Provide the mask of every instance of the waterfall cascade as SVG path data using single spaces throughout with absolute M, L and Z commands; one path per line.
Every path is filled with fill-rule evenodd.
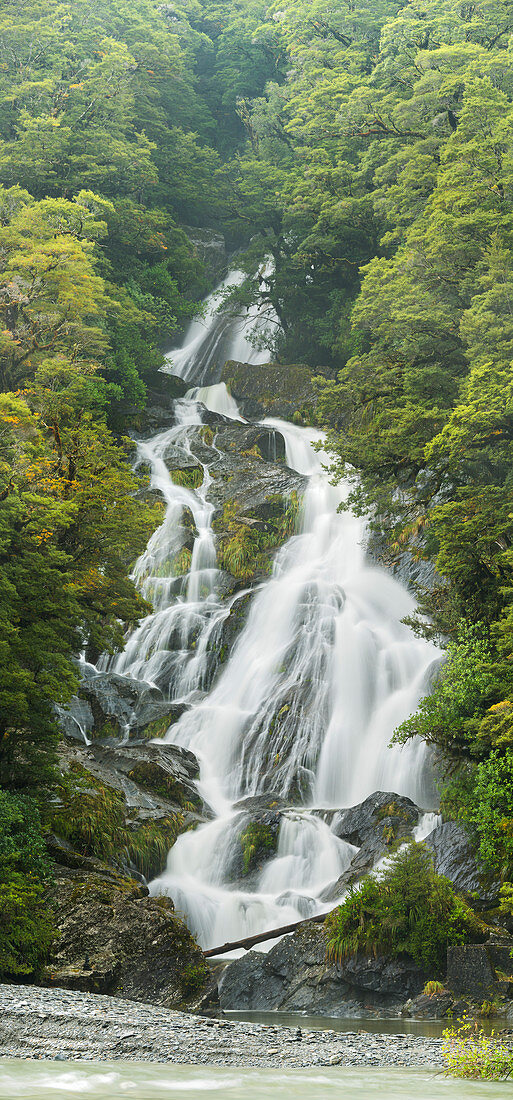
M 169 698 L 189 705 L 166 739 L 194 751 L 201 765 L 200 792 L 217 814 L 213 821 L 181 836 L 169 854 L 166 871 L 150 885 L 153 893 L 169 892 L 205 948 L 285 924 L 328 908 L 322 896 L 346 869 L 357 849 L 339 838 L 313 808 L 349 807 L 379 789 L 406 795 L 428 810 L 434 801 L 425 746 L 387 747 L 394 728 L 415 708 L 438 650 L 415 635 L 400 621 L 413 610 L 414 600 L 400 583 L 365 558 L 365 524 L 350 513 L 336 511 L 348 487 L 330 484 L 320 432 L 274 419 L 263 422 L 285 439 L 287 465 L 309 479 L 296 532 L 276 554 L 272 576 L 253 593 L 248 620 L 212 686 L 208 659 L 217 631 L 231 609 L 219 591 L 211 506 L 207 500 L 210 474 L 205 462 L 202 488 L 190 489 L 173 483 L 163 458 L 171 447 L 189 448 L 190 432 L 201 426 L 204 407 L 234 420 L 243 419 L 223 384 L 208 384 L 217 376 L 220 352 L 257 364 L 267 359 L 247 342 L 247 327 L 215 313 L 227 287 L 240 277 L 233 272 L 206 304 L 204 319 L 191 325 L 181 349 L 169 355 L 169 368 L 197 387 L 177 404 L 177 426 L 139 445 L 139 460 L 151 466 L 151 484 L 163 494 L 166 504 L 165 521 L 152 537 L 135 570 L 137 582 L 155 609 L 129 637 L 124 652 L 115 660 L 115 670 L 165 687 Z M 262 869 L 242 880 L 234 871 L 234 853 L 241 851 L 241 835 L 255 807 L 275 808 L 276 848 Z M 184 512 L 192 517 L 195 536 L 188 576 L 173 577 L 171 565 L 182 544 Z M 246 324 L 261 331 L 262 319 L 255 309 Z

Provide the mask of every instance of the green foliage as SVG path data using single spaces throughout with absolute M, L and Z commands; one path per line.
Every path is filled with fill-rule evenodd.
M 276 850 L 276 837 L 269 825 L 261 822 L 249 823 L 247 828 L 241 833 L 239 839 L 243 855 L 243 872 L 245 876 L 258 865 L 259 860 Z
M 0 977 L 6 980 L 19 975 L 37 976 L 46 959 L 53 937 L 53 920 L 46 900 L 44 882 L 48 873 L 48 866 L 37 807 L 31 799 L 0 791 Z
M 472 1019 L 464 1018 L 461 1024 L 455 1028 L 446 1029 L 443 1034 L 444 1042 L 444 1063 L 446 1071 L 454 1076 L 469 1079 L 502 1080 L 511 1076 L 513 1069 L 513 1051 L 496 1037 L 493 1031 L 487 1036 Z
M 395 732 L 393 741 L 401 743 L 418 736 L 452 757 L 468 756 L 476 733 L 476 711 L 485 706 L 487 698 L 491 696 L 495 682 L 492 666 L 490 645 L 483 636 L 483 632 L 469 624 L 460 623 L 457 638 L 449 642 L 445 662 L 437 673 L 429 695 L 421 700 L 417 712 L 405 721 Z
M 287 499 L 277 496 L 269 499 L 269 513 L 266 519 L 256 518 L 253 524 L 249 525 L 246 517 L 239 517 L 239 508 L 236 502 L 229 501 L 224 505 L 222 516 L 218 523 L 221 530 L 221 537 L 218 547 L 218 559 L 220 567 L 225 569 L 239 580 L 246 581 L 256 574 L 265 574 L 270 572 L 272 567 L 271 553 L 291 536 L 296 528 L 300 507 L 300 501 L 297 494 L 294 490 Z
M 479 934 L 479 925 L 471 910 L 455 893 L 449 881 L 434 873 L 431 853 L 421 845 L 412 843 L 398 851 L 379 876 L 367 876 L 358 888 L 352 889 L 339 908 L 330 913 L 326 922 L 328 933 L 328 954 L 331 959 L 339 960 L 358 952 L 396 956 L 402 954 L 410 955 L 421 967 L 440 973 L 445 972 L 447 946 L 465 942 Z
M 184 821 L 183 815 L 178 812 L 157 820 L 150 820 L 140 823 L 131 821 L 124 797 L 119 792 L 98 780 L 87 770 L 75 763 L 59 790 L 59 805 L 48 813 L 48 823 L 52 830 L 67 840 L 82 853 L 110 862 L 124 862 L 134 867 L 147 878 L 152 878 L 162 870 L 169 851 L 183 827 Z
M 513 750 L 508 747 L 504 753 L 495 748 L 473 768 L 457 773 L 444 792 L 444 802 L 468 827 L 475 840 L 483 866 L 502 878 L 513 878 L 513 814 L 511 793 L 513 780 Z

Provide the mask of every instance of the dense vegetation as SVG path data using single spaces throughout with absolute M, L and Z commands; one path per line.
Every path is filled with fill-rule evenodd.
M 386 868 L 375 876 L 368 875 L 359 887 L 351 891 L 343 902 L 327 919 L 329 957 L 340 960 L 357 952 L 395 956 L 407 953 L 429 974 L 444 976 L 446 967 L 447 947 L 479 938 L 481 928 L 475 916 L 461 898 L 456 895 L 450 882 L 433 871 L 432 854 L 422 845 L 413 843 L 402 848 L 390 860 Z
M 451 770 L 445 805 L 474 831 L 485 863 L 504 878 L 513 878 L 513 682 L 513 512 L 512 483 L 513 427 L 512 0 L 288 0 L 268 5 L 261 0 L 181 0 L 175 5 L 141 0 L 3 0 L 0 16 L 0 786 L 41 799 L 55 780 L 56 727 L 52 706 L 69 698 L 76 684 L 73 654 L 113 649 L 145 608 L 127 573 L 158 519 L 156 510 L 133 497 L 138 484 L 128 465 L 124 434 L 145 400 L 145 380 L 162 361 L 161 345 L 195 313 L 209 280 L 187 236 L 187 226 L 209 226 L 224 232 L 230 247 L 244 246 L 248 276 L 236 297 L 244 303 L 259 299 L 277 318 L 275 355 L 278 361 L 307 363 L 317 380 L 319 422 L 328 429 L 336 474 L 357 474 L 350 503 L 370 516 L 396 555 L 407 549 L 438 568 L 435 590 L 421 594 L 420 630 L 431 630 L 450 649 L 432 696 L 396 736 L 423 735 Z

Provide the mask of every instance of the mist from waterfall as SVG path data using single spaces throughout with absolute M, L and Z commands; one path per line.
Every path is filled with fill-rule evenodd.
M 213 506 L 206 499 L 211 476 L 205 462 L 202 488 L 193 490 L 174 484 L 163 459 L 170 447 L 188 448 L 191 429 L 198 430 L 205 407 L 234 420 L 242 418 L 225 385 L 209 384 L 211 369 L 218 378 L 219 347 L 245 343 L 246 362 L 252 350 L 248 329 L 215 313 L 228 286 L 241 280 L 232 272 L 208 302 L 204 318 L 190 326 L 182 348 L 168 357 L 173 370 L 195 386 L 177 405 L 177 426 L 139 444 L 139 460 L 151 466 L 151 486 L 160 490 L 167 505 L 164 520 L 135 567 L 137 584 L 154 609 L 129 638 L 124 652 L 116 659 L 115 670 L 156 684 L 172 699 L 189 707 L 164 738 L 194 751 L 201 765 L 200 792 L 216 814 L 215 820 L 181 836 L 169 854 L 166 871 L 150 885 L 152 893 L 169 893 L 205 948 L 316 914 L 327 907 L 322 897 L 349 865 L 355 852 L 311 809 L 354 805 L 377 789 L 407 795 L 426 810 L 433 809 L 432 778 L 424 744 L 388 747 L 394 728 L 416 708 L 438 654 L 434 645 L 415 636 L 402 620 L 414 610 L 414 600 L 401 584 L 365 556 L 365 522 L 338 508 L 349 487 L 330 483 L 320 432 L 274 419 L 263 422 L 285 439 L 287 465 L 309 478 L 296 533 L 277 553 L 271 578 L 253 594 L 248 619 L 223 668 L 211 682 L 211 656 L 217 632 L 235 598 L 223 599 L 212 527 Z M 234 852 L 240 849 L 241 828 L 250 815 L 245 799 L 273 797 L 281 813 L 276 854 L 246 883 L 233 877 Z M 172 564 L 182 544 L 184 513 L 192 516 L 196 534 L 188 575 L 173 577 Z M 263 320 L 255 308 L 249 319 L 250 330 L 261 329 Z M 254 352 L 254 365 L 268 357 Z

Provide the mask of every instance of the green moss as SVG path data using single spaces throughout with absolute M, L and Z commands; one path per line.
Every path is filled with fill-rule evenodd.
M 207 446 L 212 446 L 214 439 L 214 434 L 210 426 L 206 425 L 200 429 L 200 434 L 203 440 Z
M 148 740 L 159 738 L 162 738 L 167 732 L 171 724 L 175 721 L 175 717 L 172 715 L 167 715 L 150 723 L 141 730 L 138 730 L 138 736 Z
M 189 998 L 202 989 L 209 975 L 209 970 L 205 963 L 199 961 L 196 963 L 189 963 L 183 969 L 180 976 L 180 981 L 183 997 Z
M 189 800 L 185 799 L 182 786 L 170 775 L 166 775 L 162 768 L 150 761 L 140 761 L 129 773 L 129 778 L 143 787 L 158 795 L 175 802 L 185 810 L 191 810 L 201 802 L 197 795 Z

